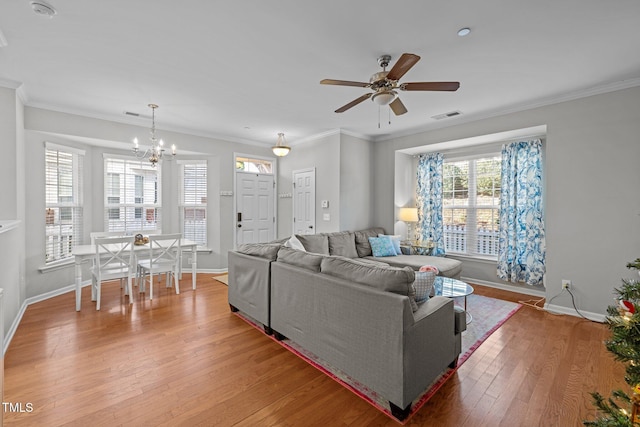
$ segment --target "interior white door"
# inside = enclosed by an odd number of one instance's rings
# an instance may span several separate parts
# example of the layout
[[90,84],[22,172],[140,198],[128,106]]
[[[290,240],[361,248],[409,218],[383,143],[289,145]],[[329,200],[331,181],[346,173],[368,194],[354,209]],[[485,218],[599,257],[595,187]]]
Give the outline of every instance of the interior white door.
[[275,220],[274,211],[274,179],[273,175],[260,174],[244,172],[236,172],[236,244],[267,242],[274,239]]
[[315,207],[315,169],[308,169],[293,172],[293,180],[294,192],[293,201],[294,215],[293,232],[300,235],[311,234],[316,234]]

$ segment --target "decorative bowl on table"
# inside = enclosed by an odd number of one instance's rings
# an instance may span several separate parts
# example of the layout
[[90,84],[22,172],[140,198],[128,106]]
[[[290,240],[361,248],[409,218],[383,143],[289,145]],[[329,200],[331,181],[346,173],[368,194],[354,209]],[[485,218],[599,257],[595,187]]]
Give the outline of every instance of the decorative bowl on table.
[[134,244],[137,245],[143,245],[148,243],[149,242],[149,238],[144,236],[141,234],[136,234],[134,240]]

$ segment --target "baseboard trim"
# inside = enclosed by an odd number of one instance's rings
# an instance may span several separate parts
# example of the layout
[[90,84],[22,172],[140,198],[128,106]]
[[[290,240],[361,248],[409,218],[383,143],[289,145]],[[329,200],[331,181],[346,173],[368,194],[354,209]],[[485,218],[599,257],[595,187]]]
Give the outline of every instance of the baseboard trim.
[[507,285],[499,283],[476,279],[468,277],[461,277],[461,280],[472,284],[475,283],[479,285],[495,288],[507,291],[540,297],[547,297],[544,291],[527,286]]
[[[545,310],[552,314],[557,314],[570,315],[576,317],[582,317],[576,311],[573,307],[566,307],[553,304],[545,304],[544,307]],[[606,323],[606,315],[580,310],[580,313],[589,320],[601,323]]]

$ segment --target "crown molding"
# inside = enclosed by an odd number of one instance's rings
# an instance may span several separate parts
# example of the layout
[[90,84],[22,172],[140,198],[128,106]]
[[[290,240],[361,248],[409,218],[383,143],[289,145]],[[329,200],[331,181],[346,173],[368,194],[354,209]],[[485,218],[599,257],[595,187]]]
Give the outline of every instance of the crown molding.
[[[33,102],[29,102],[27,107],[35,108],[83,117],[142,127],[148,127],[150,118],[142,117],[117,116],[84,111],[77,109],[50,105],[45,103]],[[178,133],[198,137],[248,145],[263,147],[270,147],[271,145],[263,142],[208,132],[201,132],[196,130],[169,126],[156,126],[156,130]]]
[[8,79],[0,78],[0,87],[2,87],[15,90],[22,86],[22,83],[20,82]]
[[541,99],[483,113],[464,115],[444,123],[430,123],[426,125],[403,132],[378,137],[373,139],[376,142],[383,142],[430,131],[459,125],[471,122],[500,116],[566,102],[588,97],[617,91],[640,86],[640,77],[594,86]]

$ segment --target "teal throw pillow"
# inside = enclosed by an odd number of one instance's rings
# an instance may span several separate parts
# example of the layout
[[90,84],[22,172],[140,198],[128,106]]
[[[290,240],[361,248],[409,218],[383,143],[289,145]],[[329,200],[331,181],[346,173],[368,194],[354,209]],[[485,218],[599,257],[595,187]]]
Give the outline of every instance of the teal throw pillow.
[[393,243],[396,254],[397,255],[402,255],[402,252],[400,246],[401,236],[399,235],[390,235],[378,234],[378,237],[382,237],[390,239]]
[[396,252],[393,243],[390,238],[384,237],[369,237],[368,239],[372,249],[373,257],[381,257],[396,256]]

